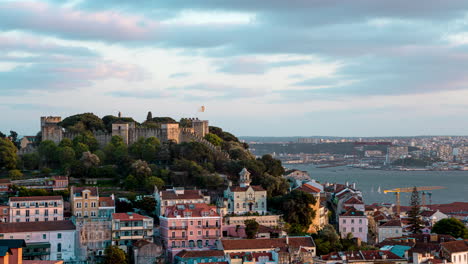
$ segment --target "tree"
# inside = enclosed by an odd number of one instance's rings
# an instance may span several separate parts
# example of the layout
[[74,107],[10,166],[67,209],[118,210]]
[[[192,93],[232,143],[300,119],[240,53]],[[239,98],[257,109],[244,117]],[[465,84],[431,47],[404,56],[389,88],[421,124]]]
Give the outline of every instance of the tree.
[[99,144],[97,140],[94,136],[90,131],[85,131],[81,133],[73,139],[73,144],[76,145],[79,143],[86,145],[89,150],[94,151],[98,149],[99,148]]
[[154,189],[154,186],[158,186],[156,187],[160,190],[164,185],[165,183],[163,182],[165,181],[160,178],[153,176],[151,176],[146,179],[146,185],[147,189],[152,190]]
[[110,143],[105,147],[104,152],[108,163],[112,164],[116,164],[129,154],[127,154],[127,147],[123,140],[120,136],[113,136]]
[[17,154],[16,156],[17,149],[15,146],[9,139],[5,138],[0,138],[0,170],[3,166],[4,167],[8,169],[14,169],[16,168],[17,160]]
[[89,173],[90,169],[95,167],[99,165],[100,161],[98,156],[88,151],[87,152],[83,152],[83,154],[80,160],[83,165],[86,169],[86,176],[89,176]]
[[0,131],[0,138],[4,138],[7,136],[5,134]]
[[433,226],[432,231],[433,233],[450,235],[456,238],[459,238],[468,239],[468,230],[466,226],[459,220],[454,218],[450,218],[446,219],[443,219],[439,221]]
[[58,160],[58,148],[54,142],[50,140],[46,140],[41,142],[38,148],[38,152],[41,158],[47,166],[49,166],[53,163],[56,163]]
[[419,194],[416,187],[414,187],[411,197],[411,208],[408,214],[409,219],[410,229],[412,233],[420,233],[422,228],[422,224],[423,224],[420,214],[420,199]]
[[245,231],[248,239],[255,239],[257,233],[259,228],[259,223],[257,223],[255,219],[248,219],[244,221],[245,227]]
[[63,138],[59,144],[58,146],[61,147],[73,147],[73,141],[71,139],[67,138]]
[[204,138],[206,139],[204,140],[206,140],[212,144],[216,146],[221,146],[221,145],[223,142],[223,140],[218,136],[214,134],[209,133],[207,134],[206,134]]
[[104,255],[104,264],[109,264],[126,263],[127,261],[125,252],[117,246],[115,245],[111,245],[105,249]]
[[129,152],[133,158],[137,159],[141,159],[146,161],[148,162],[152,162],[156,161],[157,153],[161,145],[160,140],[154,137],[145,138],[141,137],[133,144],[129,147]]
[[70,131],[75,132],[81,133],[85,131],[93,131],[104,130],[105,128],[103,121],[97,116],[92,113],[82,113],[84,114],[79,114],[71,116],[66,118],[58,124]]
[[64,147],[59,147],[58,150],[59,160],[62,167],[72,164],[75,159],[75,152],[72,147],[66,146]]
[[20,148],[18,138],[18,133],[14,131],[10,131],[10,133],[9,137],[15,146],[16,147],[19,149]]
[[156,200],[151,196],[145,196],[140,200],[135,202],[134,206],[144,211],[148,214],[153,214],[156,208]]
[[267,174],[268,173],[273,176],[281,176],[283,175],[285,171],[280,160],[275,159],[269,154],[265,155],[263,155],[261,159],[262,162],[265,166]]
[[26,169],[29,170],[34,170],[39,168],[40,162],[40,158],[38,153],[36,152],[32,152],[34,153],[28,153],[21,156],[22,161],[23,159],[23,164]]
[[272,208],[277,210],[281,212],[284,216],[285,221],[291,225],[290,233],[301,233],[306,232],[312,222],[312,220],[315,216],[316,212],[310,205],[312,205],[316,203],[315,197],[313,195],[306,193],[302,191],[295,190],[290,193],[286,195],[273,198],[270,203]]
[[150,110],[147,115],[146,121],[151,121],[153,117],[152,118],[152,113]]
[[130,174],[130,175],[127,176],[124,181],[124,187],[128,190],[135,190],[138,185],[138,181],[135,176],[134,176]]
[[17,180],[21,179],[23,175],[20,170],[14,169],[15,170],[10,170],[8,173],[8,177],[13,180]]
[[146,161],[138,160],[134,162],[131,167],[132,167],[133,174],[140,183],[145,183],[147,178],[151,176],[152,174],[151,168],[149,166]]
[[77,142],[74,146],[73,148],[76,156],[76,159],[80,159],[84,153],[89,151],[89,147],[85,144],[81,142]]

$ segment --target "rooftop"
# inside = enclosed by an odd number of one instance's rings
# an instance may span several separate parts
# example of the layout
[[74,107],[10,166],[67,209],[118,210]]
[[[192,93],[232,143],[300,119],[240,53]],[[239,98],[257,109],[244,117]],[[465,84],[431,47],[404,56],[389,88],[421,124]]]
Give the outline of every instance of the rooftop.
[[184,217],[201,217],[208,216],[212,217],[215,216],[219,216],[216,210],[216,206],[213,206],[202,203],[195,203],[193,204],[179,204],[167,207],[164,216],[168,218],[176,218],[177,216]]
[[222,240],[222,243],[224,250],[238,250],[261,249],[274,249],[278,248],[283,249],[290,246],[295,248],[304,247],[315,247],[314,241],[311,237],[306,236],[302,237],[295,237],[281,238],[259,239],[248,239],[226,240]]
[[464,240],[462,240],[446,242],[441,243],[441,246],[451,253],[463,252],[467,252],[468,250],[468,239]]
[[62,196],[30,196],[28,197],[10,197],[10,202],[14,202],[29,201],[37,201],[56,200],[63,200]]
[[147,219],[152,219],[151,217],[145,216],[139,214],[133,213],[113,213],[112,215],[112,219],[116,220],[125,221],[135,221]]
[[166,191],[161,191],[161,198],[164,200],[184,199],[203,199],[204,197],[202,193],[198,190],[183,190],[182,192],[178,192],[174,190],[164,190]]
[[24,222],[4,223],[0,223],[0,233],[10,233],[33,232],[53,231],[68,230],[75,230],[76,228],[72,221],[66,220],[62,221],[58,221],[38,222]]
[[251,185],[249,186],[244,187],[238,186],[234,186],[230,187],[230,190],[233,192],[244,192],[251,188],[255,191],[266,191],[262,186],[256,185]]
[[348,211],[343,214],[340,215],[340,217],[361,217],[365,216],[364,213],[364,212],[356,210],[354,207],[351,207]]
[[208,257],[220,257],[224,256],[224,251],[220,250],[195,250],[191,251],[185,250],[181,250],[176,256],[180,257],[181,258],[189,258]]

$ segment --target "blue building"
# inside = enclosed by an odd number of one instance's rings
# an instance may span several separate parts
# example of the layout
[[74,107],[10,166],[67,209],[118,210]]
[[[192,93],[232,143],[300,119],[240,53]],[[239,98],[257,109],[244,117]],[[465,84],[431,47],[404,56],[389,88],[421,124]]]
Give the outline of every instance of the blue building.
[[195,250],[191,251],[185,250],[183,250],[177,254],[174,258],[174,263],[177,264],[196,264],[210,262],[222,262],[226,261],[226,259],[223,251],[221,250]]

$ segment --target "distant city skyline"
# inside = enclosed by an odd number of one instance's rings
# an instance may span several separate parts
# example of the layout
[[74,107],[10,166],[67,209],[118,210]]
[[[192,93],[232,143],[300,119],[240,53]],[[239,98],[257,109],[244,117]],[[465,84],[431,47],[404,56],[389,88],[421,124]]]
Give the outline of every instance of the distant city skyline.
[[[187,117],[199,117],[238,136],[340,136],[345,137],[443,135],[468,135],[468,80],[466,76],[468,33],[467,26],[468,2],[464,1],[381,1],[367,0],[347,2],[320,0],[195,1],[131,1],[99,0],[46,1],[32,0],[19,2],[6,0],[0,6],[0,131],[7,134],[11,129],[22,135],[33,135],[40,130],[39,117],[51,115],[64,117],[85,112],[92,112],[99,116],[119,113],[143,121],[150,110],[154,116]],[[204,104],[206,113],[198,113],[197,109]]]

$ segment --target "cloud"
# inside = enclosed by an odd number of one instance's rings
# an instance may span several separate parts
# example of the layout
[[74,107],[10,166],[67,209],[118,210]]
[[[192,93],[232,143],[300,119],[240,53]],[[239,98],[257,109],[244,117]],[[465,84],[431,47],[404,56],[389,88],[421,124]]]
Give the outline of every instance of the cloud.
[[40,33],[72,39],[89,40],[104,40],[112,42],[121,41],[144,41],[153,40],[157,33],[158,23],[154,21],[140,16],[130,15],[124,15],[118,12],[112,11],[89,12],[76,10],[68,7],[59,7],[43,2],[7,2],[0,5],[0,29],[7,30],[21,30]]
[[175,73],[170,75],[169,78],[182,78],[187,77],[191,75],[191,73],[187,72],[178,72],[180,73]]
[[93,81],[109,79],[119,79],[127,81],[138,81],[145,78],[145,73],[139,68],[133,65],[129,65],[121,64],[109,61],[94,61],[92,62],[80,61],[62,63],[46,62],[29,65],[23,65],[15,67],[12,70],[0,72],[0,89],[3,94],[10,94],[22,91],[30,91],[34,90],[45,91],[56,91],[79,88],[91,85]]
[[232,58],[218,60],[215,64],[217,68],[217,72],[232,74],[263,74],[270,70],[277,68],[290,67],[300,66],[312,63],[312,61],[303,59],[301,60],[298,59],[294,60],[281,60],[271,61],[254,57],[236,57]]

